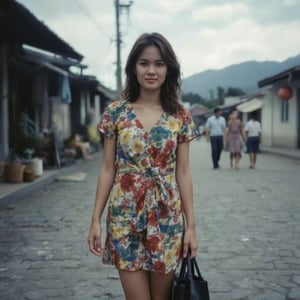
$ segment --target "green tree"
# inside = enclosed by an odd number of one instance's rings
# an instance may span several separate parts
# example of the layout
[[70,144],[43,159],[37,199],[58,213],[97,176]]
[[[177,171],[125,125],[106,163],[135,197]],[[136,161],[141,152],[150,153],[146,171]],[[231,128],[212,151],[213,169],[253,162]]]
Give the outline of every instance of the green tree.
[[183,94],[182,96],[182,100],[183,102],[187,102],[191,104],[191,105],[196,104],[200,104],[204,105],[204,104],[206,100],[199,95],[198,94],[190,93],[186,93],[188,94]]
[[209,90],[210,99],[209,100],[211,101],[215,99],[214,96],[214,91],[213,90]]
[[217,99],[218,99],[220,104],[224,104],[225,96],[225,91],[223,87],[218,86],[217,89]]
[[245,95],[245,92],[239,88],[235,87],[228,87],[228,88],[225,95],[226,97],[235,96],[241,96]]

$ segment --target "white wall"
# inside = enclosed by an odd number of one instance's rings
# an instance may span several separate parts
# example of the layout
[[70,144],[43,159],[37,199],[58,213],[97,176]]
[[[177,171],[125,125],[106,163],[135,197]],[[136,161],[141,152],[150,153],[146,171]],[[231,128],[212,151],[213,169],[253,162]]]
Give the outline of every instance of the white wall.
[[[297,148],[297,115],[299,112],[299,108],[297,108],[296,89],[296,83],[291,84],[286,82],[285,80],[274,85],[265,88],[264,93],[265,91],[264,105],[262,109],[262,145],[270,147],[293,148]],[[277,93],[280,88],[289,84],[293,89],[293,95],[289,102],[289,118],[288,122],[281,122],[281,104],[282,100],[278,97]]]
[[274,128],[273,121],[273,98],[272,91],[268,88],[264,91],[265,95],[265,96],[263,100],[264,104],[261,111],[261,117],[262,137],[262,144],[265,146],[271,147],[272,146],[273,126]]
[[280,147],[296,148],[296,138],[297,134],[296,125],[297,120],[296,115],[297,117],[296,96],[296,91],[293,86],[293,95],[289,102],[289,118],[288,122],[281,122],[281,110],[282,100],[277,95],[278,90],[282,85],[276,87],[273,92],[274,106],[274,113],[273,115],[274,123],[273,146]]

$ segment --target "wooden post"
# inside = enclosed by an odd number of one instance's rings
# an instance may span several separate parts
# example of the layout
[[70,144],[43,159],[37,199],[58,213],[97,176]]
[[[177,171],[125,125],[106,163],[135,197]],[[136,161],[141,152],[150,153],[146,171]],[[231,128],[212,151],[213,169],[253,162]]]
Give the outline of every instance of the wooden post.
[[0,160],[4,160],[8,159],[9,153],[9,114],[8,103],[9,99],[8,82],[8,45],[4,42],[0,42]]

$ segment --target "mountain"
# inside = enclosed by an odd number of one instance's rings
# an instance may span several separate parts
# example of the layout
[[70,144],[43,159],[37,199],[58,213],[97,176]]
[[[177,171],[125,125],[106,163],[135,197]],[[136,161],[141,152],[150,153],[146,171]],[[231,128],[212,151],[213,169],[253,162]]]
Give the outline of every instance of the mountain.
[[291,68],[300,64],[300,54],[281,62],[273,61],[257,62],[259,61],[247,61],[242,63],[231,65],[219,70],[208,70],[198,73],[197,73],[182,80],[182,87],[183,93],[189,93],[189,92],[198,94],[205,98],[209,98],[209,91],[213,90],[215,94],[218,86],[225,88],[232,87],[240,88],[248,94],[257,92],[258,88],[257,82],[267,77],[272,76],[285,70]]

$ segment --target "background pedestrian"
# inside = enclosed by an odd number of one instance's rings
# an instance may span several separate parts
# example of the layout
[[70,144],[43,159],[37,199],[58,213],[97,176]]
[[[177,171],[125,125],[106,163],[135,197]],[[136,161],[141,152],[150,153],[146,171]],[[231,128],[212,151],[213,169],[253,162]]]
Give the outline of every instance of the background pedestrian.
[[249,121],[246,124],[245,129],[247,141],[246,144],[247,148],[247,152],[249,155],[250,165],[249,169],[254,169],[256,165],[257,158],[257,154],[259,150],[259,145],[261,141],[261,126],[260,122],[256,120],[256,114],[251,112]]
[[245,140],[245,136],[244,127],[242,123],[238,118],[238,111],[234,110],[230,115],[230,117],[227,123],[227,127],[224,133],[224,143],[226,146],[226,150],[229,151],[230,159],[230,167],[233,168],[233,167],[238,170],[240,166],[239,165],[241,157],[241,153],[243,148],[243,141]]
[[215,108],[214,111],[214,115],[208,118],[205,126],[206,130],[206,137],[207,141],[210,141],[211,145],[211,153],[213,165],[213,169],[217,169],[221,166],[219,166],[219,162],[223,148],[223,141],[224,131],[226,127],[226,123],[225,118],[221,116],[222,112],[220,108]]

